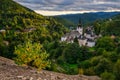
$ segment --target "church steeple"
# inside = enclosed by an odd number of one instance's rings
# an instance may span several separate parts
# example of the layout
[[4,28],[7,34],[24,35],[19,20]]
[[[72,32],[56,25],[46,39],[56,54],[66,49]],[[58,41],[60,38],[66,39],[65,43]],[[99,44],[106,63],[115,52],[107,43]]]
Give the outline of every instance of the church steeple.
[[80,34],[81,36],[83,33],[83,29],[81,19],[79,17],[79,22],[77,28],[77,30]]
[[79,18],[78,27],[82,27],[82,23],[81,18]]

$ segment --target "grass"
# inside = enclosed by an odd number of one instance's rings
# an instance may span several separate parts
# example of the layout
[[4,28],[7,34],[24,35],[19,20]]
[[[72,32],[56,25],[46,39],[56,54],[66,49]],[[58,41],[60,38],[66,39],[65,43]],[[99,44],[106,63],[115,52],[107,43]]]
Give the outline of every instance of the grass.
[[60,65],[66,72],[64,73],[69,74],[78,74],[78,69],[77,64],[71,64],[65,63],[61,65]]

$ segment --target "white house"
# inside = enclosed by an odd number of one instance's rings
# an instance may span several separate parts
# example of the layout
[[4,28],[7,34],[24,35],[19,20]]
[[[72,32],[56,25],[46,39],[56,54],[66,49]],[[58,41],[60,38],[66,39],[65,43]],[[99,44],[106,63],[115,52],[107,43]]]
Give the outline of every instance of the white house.
[[6,30],[2,29],[1,28],[0,32],[6,32]]
[[94,47],[95,45],[95,41],[87,41],[87,45],[86,46],[90,47]]

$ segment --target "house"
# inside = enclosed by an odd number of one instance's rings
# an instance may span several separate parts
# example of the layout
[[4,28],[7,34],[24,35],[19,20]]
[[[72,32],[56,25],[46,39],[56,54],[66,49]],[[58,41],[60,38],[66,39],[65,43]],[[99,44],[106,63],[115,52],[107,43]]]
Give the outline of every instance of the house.
[[6,32],[6,30],[2,29],[1,28],[0,33]]
[[9,44],[9,42],[7,41],[3,41],[4,44],[8,46]]
[[88,39],[86,45],[86,46],[90,47],[94,47],[96,42],[94,40]]
[[86,46],[90,47],[94,47],[95,45],[95,41],[90,42],[88,41]]
[[31,32],[37,29],[33,27],[31,28],[26,28],[22,31],[25,32]]

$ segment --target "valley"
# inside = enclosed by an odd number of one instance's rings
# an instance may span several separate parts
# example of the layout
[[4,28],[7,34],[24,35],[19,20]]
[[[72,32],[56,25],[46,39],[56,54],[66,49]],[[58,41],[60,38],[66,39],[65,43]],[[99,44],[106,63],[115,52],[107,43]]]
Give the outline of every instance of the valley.
[[99,79],[106,80],[120,80],[120,24],[120,12],[103,12],[93,13],[75,14],[56,16],[45,16],[41,15],[30,9],[12,0],[0,0],[0,79],[7,80],[101,80]]

